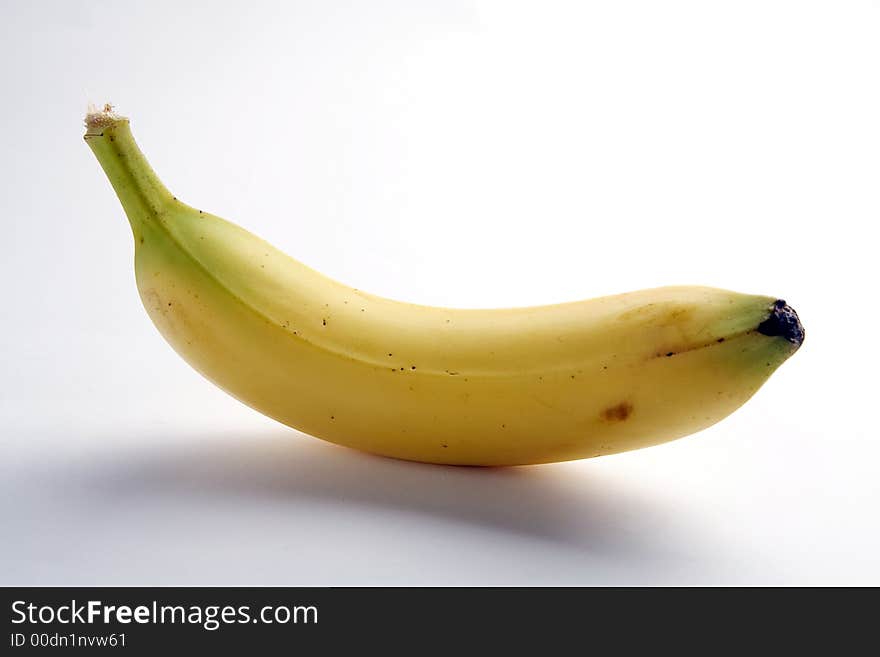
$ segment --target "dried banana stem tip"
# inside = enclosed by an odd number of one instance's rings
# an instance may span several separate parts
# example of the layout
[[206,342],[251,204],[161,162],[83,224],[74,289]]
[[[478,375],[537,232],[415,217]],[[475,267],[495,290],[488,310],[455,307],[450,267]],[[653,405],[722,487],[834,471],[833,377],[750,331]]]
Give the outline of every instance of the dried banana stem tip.
[[127,120],[127,118],[116,113],[111,103],[105,103],[101,109],[90,103],[85,118],[86,135],[99,135],[106,128]]
[[758,332],[768,336],[780,336],[799,347],[804,339],[805,332],[796,312],[783,300],[777,300],[772,307],[770,316],[758,326]]

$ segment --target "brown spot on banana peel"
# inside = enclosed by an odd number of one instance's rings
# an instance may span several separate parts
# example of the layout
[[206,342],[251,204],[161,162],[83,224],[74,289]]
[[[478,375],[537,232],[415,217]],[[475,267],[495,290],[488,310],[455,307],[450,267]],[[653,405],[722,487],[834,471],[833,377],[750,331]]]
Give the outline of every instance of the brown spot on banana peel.
[[600,414],[601,419],[608,422],[621,422],[627,420],[633,412],[633,405],[627,401],[623,401],[618,404],[604,409]]

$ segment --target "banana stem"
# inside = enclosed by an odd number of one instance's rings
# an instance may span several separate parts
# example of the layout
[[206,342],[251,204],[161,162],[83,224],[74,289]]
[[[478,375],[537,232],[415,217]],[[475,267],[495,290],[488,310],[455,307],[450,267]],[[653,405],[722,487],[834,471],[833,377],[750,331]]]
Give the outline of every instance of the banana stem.
[[87,129],[84,139],[94,153],[112,185],[126,213],[136,238],[141,232],[141,222],[157,215],[176,200],[160,180],[149,164],[132,136],[128,119],[115,114],[110,105],[106,105],[102,111],[89,111],[85,120]]

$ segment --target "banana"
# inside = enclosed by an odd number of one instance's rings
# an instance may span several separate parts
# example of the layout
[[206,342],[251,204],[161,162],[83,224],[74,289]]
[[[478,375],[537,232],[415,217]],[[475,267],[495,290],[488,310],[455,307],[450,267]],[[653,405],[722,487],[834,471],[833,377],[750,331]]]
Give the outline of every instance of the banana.
[[330,442],[386,456],[432,463],[474,465],[521,465],[581,459],[646,447],[691,434],[714,424],[741,406],[802,343],[804,332],[796,313],[783,300],[705,287],[664,287],[564,304],[506,309],[449,309],[401,303],[345,286],[315,271],[234,224],[180,202],[163,186],[133,139],[128,121],[107,107],[87,114],[85,138],[117,193],[134,233],[136,283],[146,312],[171,346],[202,375],[247,405],[287,425]]

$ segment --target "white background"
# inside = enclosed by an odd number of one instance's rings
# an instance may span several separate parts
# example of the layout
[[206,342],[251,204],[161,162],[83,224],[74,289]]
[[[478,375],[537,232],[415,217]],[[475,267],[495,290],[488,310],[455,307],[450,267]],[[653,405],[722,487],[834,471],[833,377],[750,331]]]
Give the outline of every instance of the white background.
[[[877,2],[294,2],[17,2],[0,2],[2,294],[0,410],[0,584],[564,584],[880,584],[876,230],[880,207],[880,7]],[[708,431],[664,446],[590,461],[509,469],[435,467],[387,460],[323,443],[263,418],[204,381],[166,346],[140,306],[133,279],[132,239],[120,206],[82,136],[81,118],[88,101],[117,103],[154,167],[178,197],[243,225],[319,270],[363,290],[426,304],[478,307],[549,303],[666,284],[703,284],[784,297],[799,311],[808,333],[805,345],[744,408]]]

